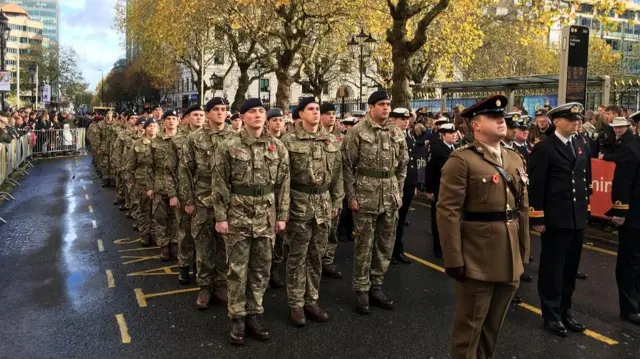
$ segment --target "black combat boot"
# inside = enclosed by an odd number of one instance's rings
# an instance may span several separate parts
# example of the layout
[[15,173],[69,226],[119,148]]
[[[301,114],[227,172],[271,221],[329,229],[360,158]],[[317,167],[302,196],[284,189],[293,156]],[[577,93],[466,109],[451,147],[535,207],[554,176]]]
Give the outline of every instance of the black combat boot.
[[190,284],[190,280],[189,271],[190,267],[189,266],[179,267],[179,275],[178,280],[179,284],[184,285],[186,285]]
[[229,340],[231,344],[240,346],[244,345],[245,329],[245,317],[237,317],[231,319],[231,327],[230,331]]
[[260,341],[265,341],[270,339],[270,334],[268,330],[263,326],[262,321],[261,315],[255,314],[247,315],[246,320],[246,326],[248,333],[256,339]]
[[277,269],[278,265],[277,263],[272,263],[270,271],[270,279],[269,283],[271,287],[275,289],[282,288],[283,288],[285,284],[281,278]]

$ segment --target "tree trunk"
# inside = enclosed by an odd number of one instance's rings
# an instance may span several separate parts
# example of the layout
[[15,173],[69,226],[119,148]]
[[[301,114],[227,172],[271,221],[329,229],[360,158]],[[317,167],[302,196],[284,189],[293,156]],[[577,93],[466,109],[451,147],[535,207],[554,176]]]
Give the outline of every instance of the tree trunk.
[[410,69],[409,65],[410,57],[405,54],[401,47],[394,44],[392,51],[393,73],[391,91],[392,100],[391,101],[392,108],[402,107],[406,108],[410,108],[411,94],[409,84]]
[[294,81],[294,80],[290,74],[288,68],[278,68],[275,72],[278,83],[276,95],[276,107],[278,107],[287,113],[291,102],[290,101],[291,87]]
[[[238,78],[238,86],[231,109],[231,112],[237,112],[244,101],[251,82],[248,74],[249,64],[243,63],[238,63],[239,70],[240,74]],[[248,97],[252,97],[251,95]]]

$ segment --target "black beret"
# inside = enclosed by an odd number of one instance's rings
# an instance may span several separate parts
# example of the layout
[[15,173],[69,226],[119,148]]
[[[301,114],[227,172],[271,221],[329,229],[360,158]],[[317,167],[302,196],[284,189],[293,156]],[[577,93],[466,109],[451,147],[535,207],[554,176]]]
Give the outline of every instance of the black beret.
[[127,120],[132,116],[137,116],[137,114],[135,110],[130,110],[126,112],[125,115],[127,119]]
[[191,112],[196,111],[204,111],[203,105],[195,104],[186,109],[183,115],[184,116],[186,116],[190,114]]
[[582,120],[584,112],[584,108],[582,104],[574,102],[558,106],[550,110],[547,114],[551,120],[559,118],[567,119],[571,121]]
[[303,111],[304,111],[305,107],[310,104],[315,103],[317,104],[317,101],[315,97],[305,97],[300,100],[298,106],[297,105],[298,112]]
[[136,122],[136,126],[141,125],[139,124],[144,124],[147,120],[147,118],[145,117],[139,117]]
[[250,110],[250,109],[258,107],[264,108],[264,106],[261,100],[257,98],[250,98],[246,100],[245,100],[243,104],[242,104],[238,113],[243,114]]
[[162,116],[162,119],[165,119],[170,116],[177,116],[177,111],[173,110],[168,110],[164,112]]
[[240,114],[238,113],[234,113],[230,118],[231,122],[232,121],[236,119],[239,119],[240,118]]
[[369,97],[368,100],[368,104],[371,105],[375,105],[377,102],[385,100],[390,100],[390,97],[387,92],[383,90],[373,92]]
[[147,118],[144,124],[143,128],[145,129],[151,124],[157,124],[157,120],[156,122],[155,118],[151,117],[152,118]]
[[329,102],[325,102],[321,104],[320,109],[320,113],[323,114],[332,111],[336,112],[336,108],[334,104]]
[[506,97],[502,95],[493,95],[478,102],[467,108],[462,112],[460,114],[461,117],[468,118],[472,118],[478,115],[484,114],[485,115],[504,115],[504,109],[506,106],[508,101]]
[[158,109],[162,109],[161,105],[159,104],[154,105],[151,109],[153,110]]
[[217,105],[227,105],[227,101],[224,98],[220,97],[214,97],[208,101],[205,105],[204,109],[207,113]]
[[268,120],[274,117],[280,117],[284,116],[283,112],[280,108],[276,107],[272,107],[274,108],[270,108],[267,113],[267,120]]

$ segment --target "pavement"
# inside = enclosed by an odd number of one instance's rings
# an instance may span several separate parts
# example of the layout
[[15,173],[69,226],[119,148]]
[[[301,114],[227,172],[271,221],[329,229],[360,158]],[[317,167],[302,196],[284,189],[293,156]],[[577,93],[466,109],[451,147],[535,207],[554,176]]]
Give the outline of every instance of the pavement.
[[[175,262],[160,262],[158,248],[141,248],[131,222],[113,205],[114,189],[100,187],[89,156],[40,161],[12,192],[17,199],[0,205],[0,214],[8,223],[0,226],[0,324],[0,358],[192,358],[196,357],[237,358],[449,358],[450,331],[453,315],[452,281],[442,273],[441,262],[432,255],[428,203],[417,197],[409,214],[410,225],[406,228],[405,248],[413,263],[392,265],[386,277],[385,289],[398,306],[393,312],[376,309],[367,317],[355,314],[352,287],[353,243],[340,243],[336,262],[345,275],[343,279],[322,279],[320,302],[332,318],[323,324],[310,322],[305,328],[295,328],[289,324],[285,293],[282,289],[266,291],[265,300],[265,319],[273,339],[264,343],[248,339],[245,347],[233,347],[226,343],[229,325],[225,307],[215,305],[207,311],[195,310],[196,286],[178,286]],[[574,299],[575,315],[591,329],[583,334],[570,333],[568,338],[560,338],[543,331],[536,288],[540,241],[534,235],[531,240],[535,261],[525,269],[535,280],[531,283],[522,283],[519,292],[525,303],[511,306],[498,344],[496,358],[640,358],[640,327],[619,320],[615,276],[615,252],[598,245],[585,245],[580,270],[590,275],[588,280],[578,281]]]

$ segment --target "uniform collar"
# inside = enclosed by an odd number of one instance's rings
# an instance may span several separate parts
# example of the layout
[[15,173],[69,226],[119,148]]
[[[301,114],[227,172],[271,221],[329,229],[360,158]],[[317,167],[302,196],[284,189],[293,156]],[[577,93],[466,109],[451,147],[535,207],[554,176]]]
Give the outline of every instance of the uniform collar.
[[565,145],[570,141],[572,136],[571,136],[568,138],[567,138],[563,136],[556,130],[555,133],[555,135],[559,138],[561,142]]

